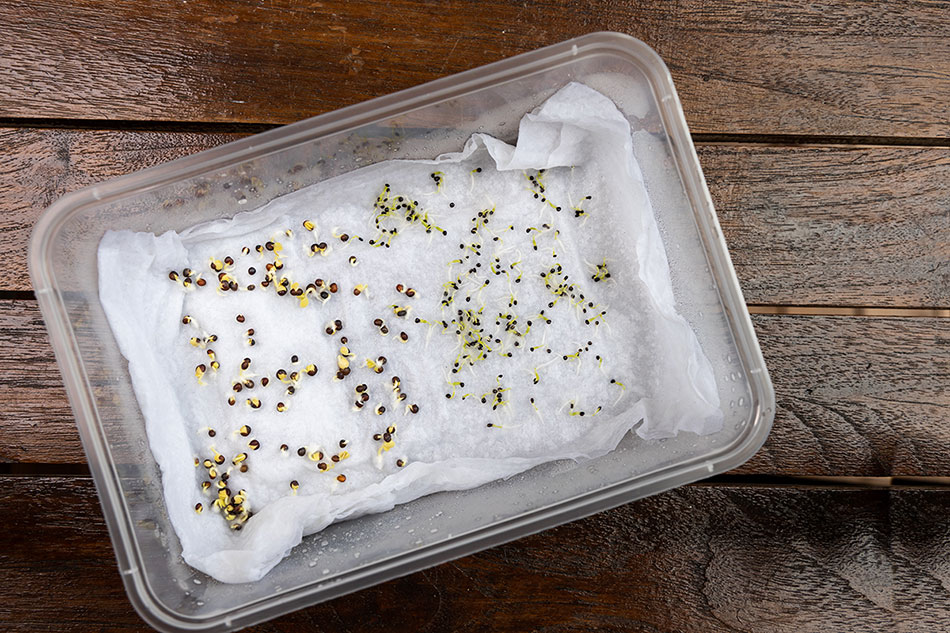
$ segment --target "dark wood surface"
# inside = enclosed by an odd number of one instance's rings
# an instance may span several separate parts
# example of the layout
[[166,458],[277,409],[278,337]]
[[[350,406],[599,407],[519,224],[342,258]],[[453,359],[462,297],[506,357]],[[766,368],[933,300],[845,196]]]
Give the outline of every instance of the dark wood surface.
[[0,52],[6,79],[0,98],[0,111],[19,117],[287,123],[594,31],[613,30],[635,35],[656,49],[672,70],[692,131],[714,133],[874,135],[948,138],[950,113],[950,25],[942,2],[808,2],[678,1],[549,0],[535,3],[496,0],[433,2],[323,0],[167,2],[159,0],[117,3],[106,0],[37,0],[0,5]]
[[[950,625],[947,609],[950,563],[932,554],[950,549],[950,490],[865,490],[738,486],[691,486],[646,499],[304,610],[256,627],[253,631],[375,632],[387,630],[425,632],[540,631],[585,633],[589,631],[720,632],[751,631],[823,632],[828,631],[940,631]],[[125,598],[103,521],[96,512],[81,517],[63,510],[86,505],[95,493],[89,478],[7,477],[0,498],[8,517],[0,560],[0,584],[8,597],[0,603],[0,620],[8,631],[68,630],[131,631],[142,627]],[[36,525],[44,526],[43,539],[36,538]]]
[[0,496],[6,519],[0,542],[0,631],[137,631],[145,628],[126,599],[72,418],[27,276],[25,250],[33,223],[54,199],[77,188],[235,140],[260,129],[314,115],[603,28],[626,32],[654,46],[671,68],[747,302],[759,313],[752,318],[776,388],[778,410],[771,438],[753,459],[730,475],[657,496],[276,619],[257,631],[756,631],[946,631],[950,625],[950,398],[950,319],[927,317],[950,303],[950,2],[734,2],[729,0],[480,2],[325,0],[127,2],[38,0],[0,4],[0,248],[8,263],[0,272]]

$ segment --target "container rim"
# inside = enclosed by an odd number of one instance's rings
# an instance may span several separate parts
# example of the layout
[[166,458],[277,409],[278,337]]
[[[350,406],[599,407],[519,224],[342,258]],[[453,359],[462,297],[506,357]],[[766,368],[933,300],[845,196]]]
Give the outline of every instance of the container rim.
[[[70,193],[57,200],[38,218],[29,243],[28,266],[35,293],[53,345],[112,541],[124,586],[134,608],[147,623],[162,631],[202,631],[247,626],[312,603],[319,592],[321,601],[501,543],[734,468],[749,459],[760,448],[771,429],[775,408],[774,393],[743,297],[668,68],[656,52],[640,40],[624,33],[596,32],[310,118]],[[743,432],[717,452],[663,468],[472,531],[466,534],[360,568],[324,588],[324,578],[246,605],[237,610],[200,617],[184,616],[163,604],[148,581],[120,485],[64,301],[49,264],[55,236],[70,219],[92,206],[157,188],[182,179],[263,156],[311,140],[417,110],[497,84],[590,57],[612,55],[633,63],[645,76],[655,96],[677,166],[693,210],[728,323],[749,382],[752,415]]]

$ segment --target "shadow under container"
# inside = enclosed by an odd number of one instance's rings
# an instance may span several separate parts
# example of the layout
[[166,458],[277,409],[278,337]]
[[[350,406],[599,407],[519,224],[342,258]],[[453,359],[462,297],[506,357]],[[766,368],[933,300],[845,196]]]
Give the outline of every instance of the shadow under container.
[[[73,193],[56,202],[37,223],[30,246],[30,272],[80,432],[128,595],[141,617],[163,631],[223,631],[236,629],[731,469],[750,458],[767,437],[774,415],[774,394],[668,70],[654,51],[638,40],[618,33],[595,33],[283,127]],[[693,328],[714,369],[725,420],[723,431],[703,438],[686,432],[670,439],[649,442],[629,433],[617,449],[594,461],[548,463],[511,478],[466,491],[435,493],[384,513],[342,522],[309,537],[261,581],[240,585],[221,584],[187,566],[166,511],[157,464],[150,453],[143,420],[128,373],[98,299],[96,255],[100,238],[110,228],[160,233],[258,208],[279,196],[374,163],[392,159],[424,159],[459,150],[473,133],[486,133],[514,143],[520,118],[572,80],[583,83],[611,97],[636,131],[646,131],[652,140],[649,157],[637,155],[667,253],[678,309]]]

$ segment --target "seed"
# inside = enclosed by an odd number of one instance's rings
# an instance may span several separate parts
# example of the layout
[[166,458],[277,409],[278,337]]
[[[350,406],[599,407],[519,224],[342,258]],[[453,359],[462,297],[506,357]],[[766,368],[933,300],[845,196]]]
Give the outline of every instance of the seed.
[[351,255],[349,258],[349,263],[352,265],[350,266],[354,266],[356,265],[358,261],[356,257]]
[[292,490],[296,490],[299,488],[299,484],[296,480],[292,480],[289,485]]
[[367,392],[363,392],[360,397],[360,401],[364,403],[368,401],[370,397],[368,393]]
[[317,371],[317,367],[313,364],[309,364],[306,368],[306,372],[309,376],[313,376],[316,375]]
[[373,323],[377,327],[379,327],[383,325],[383,320],[379,318],[376,318]]
[[247,458],[247,453],[242,453],[232,458],[232,463],[236,465],[243,461]]
[[280,448],[281,452],[286,452],[289,448],[287,444],[281,444]]
[[308,231],[313,231],[315,227],[314,223],[313,222],[309,220],[305,220],[302,224]]
[[321,470],[325,470],[330,467],[328,466],[322,462],[321,462],[316,466]]
[[341,439],[339,443],[340,448],[345,448],[347,445],[347,443],[345,439]]
[[394,426],[388,426],[386,430],[388,433],[393,434],[396,432],[396,427]]
[[382,439],[382,435],[377,433],[373,435],[373,440],[378,441],[379,441]]
[[236,402],[236,401],[233,395],[230,395],[228,399],[228,403],[230,406],[234,406]]
[[258,440],[254,439],[248,443],[248,446],[253,450],[258,450],[260,447],[260,443]]
[[408,335],[404,332],[400,332],[399,339],[404,342],[408,341]]
[[406,464],[405,463],[402,459],[398,459],[396,462],[396,466],[401,468],[402,467]]
[[415,296],[416,292],[413,288],[408,288],[405,293],[410,298]]
[[389,442],[393,439],[391,433],[387,432],[382,435],[382,440],[385,442]]
[[265,376],[261,378],[261,385],[266,387],[269,383],[269,378]]
[[239,313],[236,317],[236,321],[239,323],[243,323],[245,322],[245,318],[244,315],[240,314]]
[[248,471],[248,467],[246,463],[242,463],[239,468],[240,472],[244,473]]
[[209,437],[215,437],[216,433],[214,429],[209,429],[208,432]]
[[202,287],[206,285],[206,283],[207,283],[205,279],[199,278],[196,282],[199,287]]
[[200,514],[203,510],[203,506],[201,503],[197,503],[194,508],[196,513]]
[[404,292],[404,288],[403,284],[396,284],[395,288],[397,292],[402,293]]
[[337,359],[339,370],[343,370],[349,367],[349,362],[346,357],[342,355],[338,355],[338,359]]
[[310,454],[309,458],[313,461],[319,461],[323,458],[324,454],[320,451],[314,451],[314,452]]
[[296,363],[300,360],[299,359],[297,355],[292,355],[291,357],[291,361],[292,363]]
[[279,403],[275,406],[278,412],[282,412],[286,411],[287,407],[286,406],[283,402],[277,402]]
[[305,456],[307,452],[306,449],[307,448],[302,447],[298,449],[297,454],[300,456]]
[[337,482],[338,480],[341,484],[342,483],[346,481],[346,476],[342,474],[341,474],[337,476]]
[[414,414],[418,413],[419,409],[418,405],[416,404],[411,404],[409,408],[410,412]]
[[337,293],[338,291],[338,287],[337,283],[334,282],[330,284],[329,289],[331,293]]
[[334,455],[330,457],[332,462],[336,463],[340,461],[340,457],[338,455]]
[[386,410],[384,406],[382,405],[378,405],[375,409],[375,413],[378,415],[382,415]]

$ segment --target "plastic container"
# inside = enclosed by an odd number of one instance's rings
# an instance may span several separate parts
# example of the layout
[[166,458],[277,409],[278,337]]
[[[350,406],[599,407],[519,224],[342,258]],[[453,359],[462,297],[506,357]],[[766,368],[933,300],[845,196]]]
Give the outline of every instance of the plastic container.
[[[51,206],[36,225],[28,254],[31,275],[82,438],[128,595],[141,617],[164,631],[232,630],[736,467],[753,455],[768,435],[774,414],[774,394],[669,73],[660,58],[645,43],[617,33],[595,33],[258,135],[70,194]],[[241,209],[253,209],[284,193],[378,161],[395,158],[425,158],[460,149],[471,133],[484,132],[514,142],[519,119],[569,81],[581,81],[611,97],[636,129],[650,131],[654,144],[636,149],[667,251],[680,312],[690,322],[715,370],[726,422],[723,431],[703,438],[686,433],[661,442],[647,442],[631,434],[609,455],[584,463],[550,463],[504,481],[467,491],[434,494],[384,513],[336,524],[309,538],[262,580],[244,585],[222,585],[186,566],[165,510],[159,478],[127,373],[98,300],[96,250],[105,229],[127,229],[158,232],[182,228]]]

